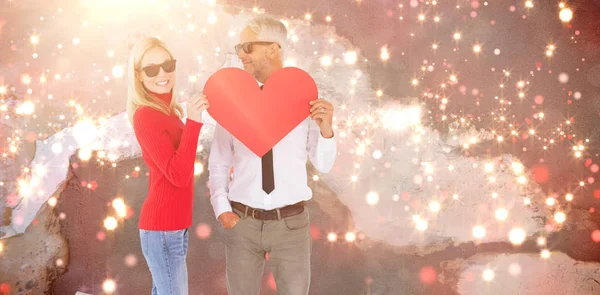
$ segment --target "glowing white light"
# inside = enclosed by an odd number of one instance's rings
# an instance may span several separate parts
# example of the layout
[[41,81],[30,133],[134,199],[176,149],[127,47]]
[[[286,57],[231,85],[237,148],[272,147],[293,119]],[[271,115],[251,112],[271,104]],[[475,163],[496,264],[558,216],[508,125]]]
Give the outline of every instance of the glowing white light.
[[473,229],[473,236],[477,239],[482,239],[486,234],[486,229],[482,226],[478,225],[480,226],[475,226]]
[[433,201],[429,203],[429,209],[433,212],[435,213],[440,211],[441,207],[441,205],[440,203],[436,201]]
[[29,101],[24,101],[16,110],[17,114],[24,115],[32,115],[35,111],[35,105],[33,102]]
[[559,82],[564,84],[568,82],[569,80],[569,75],[566,73],[562,73],[560,74],[559,74],[558,78]]
[[424,163],[425,169],[425,173],[428,174],[432,174],[434,172],[434,168],[431,164],[427,163]]
[[327,238],[329,242],[333,242],[337,241],[337,235],[334,233],[329,233],[327,237]]
[[380,160],[383,155],[382,151],[380,150],[375,150],[372,155],[374,159],[378,160],[379,158]]
[[113,217],[107,217],[104,221],[104,226],[107,230],[112,231],[112,230],[116,229],[117,225],[117,220]]
[[556,212],[554,216],[555,221],[560,224],[564,223],[566,220],[566,214],[563,212]]
[[112,68],[112,73],[113,77],[118,78],[119,78],[123,77],[124,73],[124,70],[122,66],[118,65],[117,65]]
[[217,16],[213,13],[210,13],[209,17],[208,18],[208,23],[212,25],[216,24],[217,20]]
[[375,192],[369,192],[366,197],[367,204],[372,205],[376,205],[379,201],[379,195]]
[[114,199],[112,203],[113,208],[116,210],[118,216],[122,218],[123,218],[127,216],[127,209],[125,204],[122,198],[116,198],[118,199]]
[[561,20],[561,21],[566,23],[571,21],[573,17],[573,12],[571,9],[567,8],[562,8],[559,13],[559,17]]
[[332,63],[332,58],[329,56],[322,56],[321,59],[321,65],[324,66],[330,66]]
[[203,164],[199,162],[195,162],[194,165],[194,175],[197,175],[195,176],[202,174],[204,171],[204,166]]
[[91,158],[92,154],[92,150],[88,148],[81,148],[78,153],[78,157],[83,161],[87,161]]
[[26,198],[31,196],[33,194],[31,184],[28,183],[24,181],[19,181],[19,185],[18,189],[19,195],[20,195]]
[[566,193],[565,199],[568,201],[572,201],[574,197],[573,194],[569,193],[567,195]]
[[495,215],[496,219],[502,221],[506,220],[508,216],[508,212],[507,210],[503,208],[500,208],[496,210]]
[[524,230],[519,228],[515,228],[511,230],[509,234],[509,238],[510,242],[514,245],[520,245],[524,242],[526,238],[526,234]]
[[418,219],[416,222],[416,226],[417,230],[421,231],[425,231],[428,227],[428,222],[422,219]]
[[382,47],[381,50],[380,57],[383,61],[387,61],[390,57],[389,51],[388,50],[386,46]]
[[104,292],[110,294],[115,292],[116,290],[116,284],[113,280],[109,279],[108,279],[104,281],[102,287]]
[[551,255],[551,252],[549,250],[545,249],[540,252],[540,255],[543,260],[544,259],[549,259]]
[[356,51],[349,51],[344,54],[344,59],[347,64],[355,64],[358,58],[357,53]]
[[284,67],[296,67],[296,65],[297,65],[295,60],[293,59],[286,59],[286,61],[284,63]]
[[512,167],[513,171],[517,174],[519,174],[523,173],[524,169],[524,167],[521,163],[515,162],[512,163]]
[[533,2],[534,1],[529,0],[525,2],[525,7],[529,8],[533,8],[534,7]]
[[545,246],[547,241],[545,237],[539,237],[537,240],[537,245],[541,247],[541,246]]
[[494,271],[490,269],[487,269],[483,271],[482,275],[483,279],[487,282],[494,280],[495,276],[495,275]]
[[410,107],[406,108],[394,109],[389,109],[383,112],[381,119],[384,128],[395,130],[403,130],[411,126],[420,125],[421,111],[419,107]]
[[74,138],[80,146],[84,147],[89,145],[93,143],[96,138],[97,128],[92,121],[88,119],[83,119],[85,120],[78,121],[72,129],[72,131]]
[[354,242],[356,239],[356,234],[352,232],[348,232],[347,234],[346,232],[345,238],[347,242]]

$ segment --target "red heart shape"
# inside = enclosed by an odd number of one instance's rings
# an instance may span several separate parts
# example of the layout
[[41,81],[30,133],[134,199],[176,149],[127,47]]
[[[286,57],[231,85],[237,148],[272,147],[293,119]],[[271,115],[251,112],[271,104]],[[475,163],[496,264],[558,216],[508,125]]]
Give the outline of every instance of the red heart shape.
[[318,98],[318,88],[310,75],[301,69],[293,67],[286,67],[271,74],[261,91],[254,77],[244,70],[237,68],[224,68],[210,76],[203,91],[210,103],[209,114],[222,126],[260,158],[265,154],[291,131],[310,115],[310,107],[309,102]]

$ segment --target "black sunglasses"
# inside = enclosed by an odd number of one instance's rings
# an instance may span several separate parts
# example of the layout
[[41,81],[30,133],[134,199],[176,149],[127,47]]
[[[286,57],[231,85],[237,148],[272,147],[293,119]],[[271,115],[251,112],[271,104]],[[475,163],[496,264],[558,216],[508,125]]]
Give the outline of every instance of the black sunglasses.
[[146,66],[142,68],[146,75],[151,78],[157,76],[161,67],[165,72],[169,73],[173,72],[176,68],[176,60],[172,59],[171,60],[167,60],[161,64],[155,65],[154,64]]
[[253,41],[255,42],[248,42],[241,44],[239,44],[235,45],[235,51],[238,55],[241,49],[242,50],[247,54],[251,54],[253,51],[253,45],[266,45],[277,44],[281,49],[281,45],[280,45],[275,42],[257,41]]

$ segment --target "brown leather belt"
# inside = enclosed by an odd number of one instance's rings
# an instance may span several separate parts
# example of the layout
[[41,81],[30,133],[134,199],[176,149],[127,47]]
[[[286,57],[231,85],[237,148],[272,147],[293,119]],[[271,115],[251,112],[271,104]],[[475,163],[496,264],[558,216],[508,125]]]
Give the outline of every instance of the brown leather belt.
[[240,211],[250,217],[260,220],[280,220],[292,216],[297,215],[304,212],[306,201],[302,201],[295,204],[286,206],[281,208],[270,210],[257,209],[250,207],[238,202],[230,201],[233,208]]

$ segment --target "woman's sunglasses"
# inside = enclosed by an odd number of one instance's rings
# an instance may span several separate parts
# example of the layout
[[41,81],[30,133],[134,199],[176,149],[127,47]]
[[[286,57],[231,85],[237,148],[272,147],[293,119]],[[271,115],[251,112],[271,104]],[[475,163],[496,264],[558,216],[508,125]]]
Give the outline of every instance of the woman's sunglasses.
[[241,44],[239,44],[235,45],[235,51],[238,55],[240,52],[240,50],[242,50],[247,54],[251,54],[253,51],[253,45],[266,45],[277,44],[281,49],[281,46],[275,42],[257,41],[253,42],[248,42]]
[[149,65],[142,68],[142,69],[146,75],[150,78],[157,76],[161,67],[165,72],[169,73],[173,72],[176,68],[176,60],[172,59],[173,60],[168,60],[162,63],[163,64],[153,65]]

